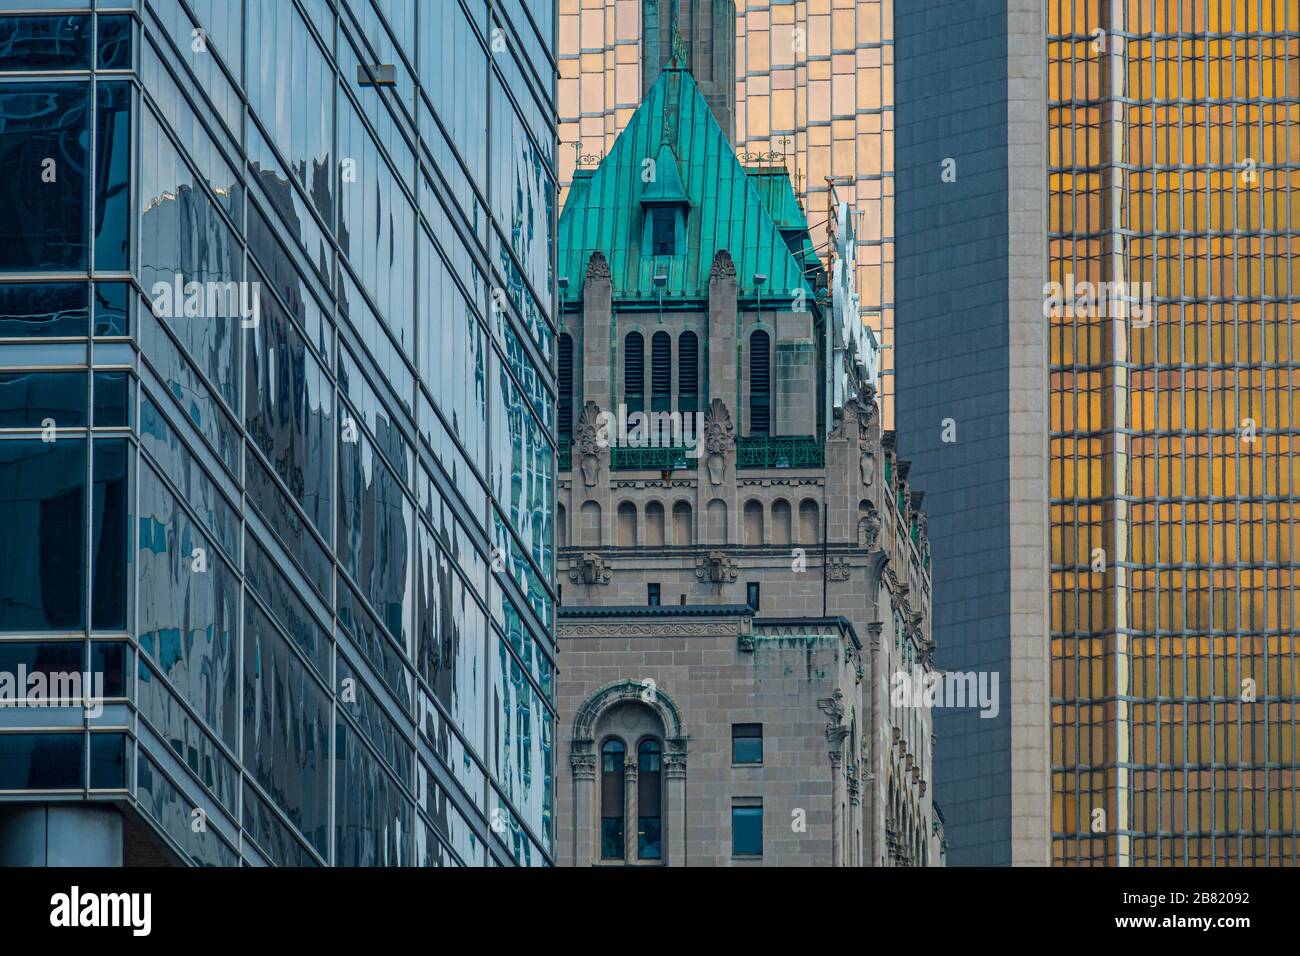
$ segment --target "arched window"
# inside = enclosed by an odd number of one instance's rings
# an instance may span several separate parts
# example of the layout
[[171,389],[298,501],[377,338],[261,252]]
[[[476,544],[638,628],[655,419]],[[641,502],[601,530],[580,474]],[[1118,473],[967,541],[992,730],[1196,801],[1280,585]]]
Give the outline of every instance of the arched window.
[[[558,354],[558,433],[561,441],[571,441],[573,428],[574,388],[573,341],[569,334],[560,334]],[[560,465],[566,469],[569,463],[563,460]]]
[[766,437],[770,431],[770,348],[769,337],[766,331],[758,330],[750,336],[750,361],[749,436]]
[[764,516],[762,503],[757,500],[751,499],[745,503],[743,511],[744,543],[748,545],[764,545]]
[[792,543],[792,513],[790,503],[784,499],[777,499],[772,506],[772,544],[777,545],[788,545]]
[[624,350],[624,400],[629,414],[644,411],[644,394],[645,390],[644,373],[644,337],[638,332],[631,332],[626,336]]
[[646,505],[645,516],[645,544],[650,547],[662,547],[666,544],[665,535],[665,515],[663,505],[657,502],[651,502]]
[[638,860],[662,860],[662,758],[661,747],[657,740],[648,739],[641,742],[638,749],[638,802],[637,807],[638,821]]
[[711,544],[722,544],[727,543],[728,533],[728,515],[726,503],[723,499],[714,498],[707,504],[705,514],[706,541]]
[[807,498],[800,502],[799,513],[800,536],[799,540],[801,544],[816,544],[820,540],[821,524],[821,517],[820,508],[816,500]]
[[693,413],[699,411],[699,355],[698,340],[695,332],[687,331],[680,335],[678,345],[678,408],[683,413]]
[[612,739],[606,741],[601,750],[601,860],[624,860],[624,832],[625,746],[620,740]]
[[619,505],[619,548],[637,548],[637,506],[628,500]]
[[693,533],[692,510],[690,505],[682,500],[673,505],[673,533],[674,537],[673,544],[679,546],[688,546],[693,544]]

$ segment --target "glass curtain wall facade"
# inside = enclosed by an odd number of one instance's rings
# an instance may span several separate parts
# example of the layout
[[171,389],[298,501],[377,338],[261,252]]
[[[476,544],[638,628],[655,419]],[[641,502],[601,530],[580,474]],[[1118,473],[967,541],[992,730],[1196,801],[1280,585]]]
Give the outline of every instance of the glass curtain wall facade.
[[1297,621],[1295,396],[1300,380],[1296,262],[1300,255],[1300,10],[1293,0],[1049,0],[1047,7],[1049,280],[1063,284],[1126,282],[1139,309],[1109,307],[1080,293],[1050,313],[1051,691],[1053,861],[1058,864],[1269,865],[1297,863]]
[[0,392],[0,672],[102,674],[103,713],[68,707],[0,707],[0,809],[47,800],[128,806],[178,858],[195,864],[546,865],[553,859],[554,594],[554,269],[556,175],[555,0],[119,0],[0,3]]
[[[884,345],[892,346],[894,316],[893,41],[892,0],[736,0],[736,67],[735,146],[750,154],[781,154],[809,218],[819,253],[826,237],[831,176],[838,199],[849,201],[859,215],[857,284],[864,319]],[[608,151],[642,99],[644,5],[665,0],[559,0],[559,45],[560,181],[566,189],[580,158],[591,166]],[[893,428],[893,357],[889,346],[882,353],[880,395],[884,428]]]

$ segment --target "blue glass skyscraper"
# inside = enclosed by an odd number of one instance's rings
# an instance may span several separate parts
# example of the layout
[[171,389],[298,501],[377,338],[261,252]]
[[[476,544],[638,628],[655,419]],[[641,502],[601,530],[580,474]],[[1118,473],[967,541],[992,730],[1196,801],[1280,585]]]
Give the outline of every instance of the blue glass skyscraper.
[[555,0],[99,0],[0,0],[0,472],[0,864],[185,862],[206,865],[547,865],[553,858],[554,605]]

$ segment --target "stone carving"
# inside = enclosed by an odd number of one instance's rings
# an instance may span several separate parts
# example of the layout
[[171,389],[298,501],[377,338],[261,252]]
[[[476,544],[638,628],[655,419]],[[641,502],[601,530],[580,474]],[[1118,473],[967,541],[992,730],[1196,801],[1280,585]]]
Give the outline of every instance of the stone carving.
[[745,617],[741,619],[738,631],[738,649],[742,652],[752,653],[755,649],[755,640],[753,632],[753,619],[749,617]]
[[571,767],[575,777],[581,779],[595,779],[597,760],[595,754],[574,752],[570,756]]
[[840,582],[850,580],[852,568],[847,562],[839,559],[831,559],[827,565],[827,576],[829,580]]
[[[850,733],[850,729],[843,724],[845,711],[844,696],[843,691],[837,688],[831,697],[819,699],[817,703],[818,708],[829,718],[826,728],[826,738],[837,749],[846,736]],[[838,762],[834,755],[842,752],[838,750],[832,752],[832,762],[838,766]]]
[[869,551],[876,550],[879,544],[881,528],[881,521],[878,513],[873,505],[868,504],[868,513],[859,520],[858,529],[859,546]]
[[593,253],[589,260],[587,271],[587,280],[600,280],[609,281],[611,278],[611,272],[608,262],[603,253],[598,251]]
[[720,398],[714,398],[706,411],[704,422],[706,449],[708,454],[706,463],[711,483],[716,486],[721,484],[725,476],[725,464],[726,456],[735,446],[735,427],[725,403]]
[[684,750],[675,751],[670,749],[662,754],[661,758],[666,775],[669,779],[686,777],[687,756]]
[[864,446],[860,458],[860,472],[861,482],[864,488],[870,488],[874,482],[876,466],[875,457],[872,450]]
[[599,554],[589,552],[583,554],[580,558],[571,560],[568,571],[569,580],[576,583],[580,582],[587,585],[608,584],[612,577],[612,569]]
[[714,583],[730,583],[735,581],[738,575],[738,566],[724,551],[708,551],[706,556],[699,559],[696,568],[696,576],[698,580]]
[[713,260],[710,276],[710,280],[719,279],[736,279],[736,269],[734,261],[728,251],[724,249],[718,251]]
[[603,451],[600,436],[600,408],[594,401],[587,401],[577,423],[575,444],[581,457],[580,465],[585,487],[590,488],[594,487],[598,481],[600,470],[600,456]]

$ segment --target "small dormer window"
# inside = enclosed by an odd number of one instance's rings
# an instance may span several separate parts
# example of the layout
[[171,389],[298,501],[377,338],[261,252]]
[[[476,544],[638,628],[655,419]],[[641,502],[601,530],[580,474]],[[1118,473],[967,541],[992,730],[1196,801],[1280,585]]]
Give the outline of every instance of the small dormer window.
[[676,255],[676,235],[678,212],[677,208],[670,206],[658,206],[649,208],[649,214],[651,218],[650,230],[651,236],[651,255]]

